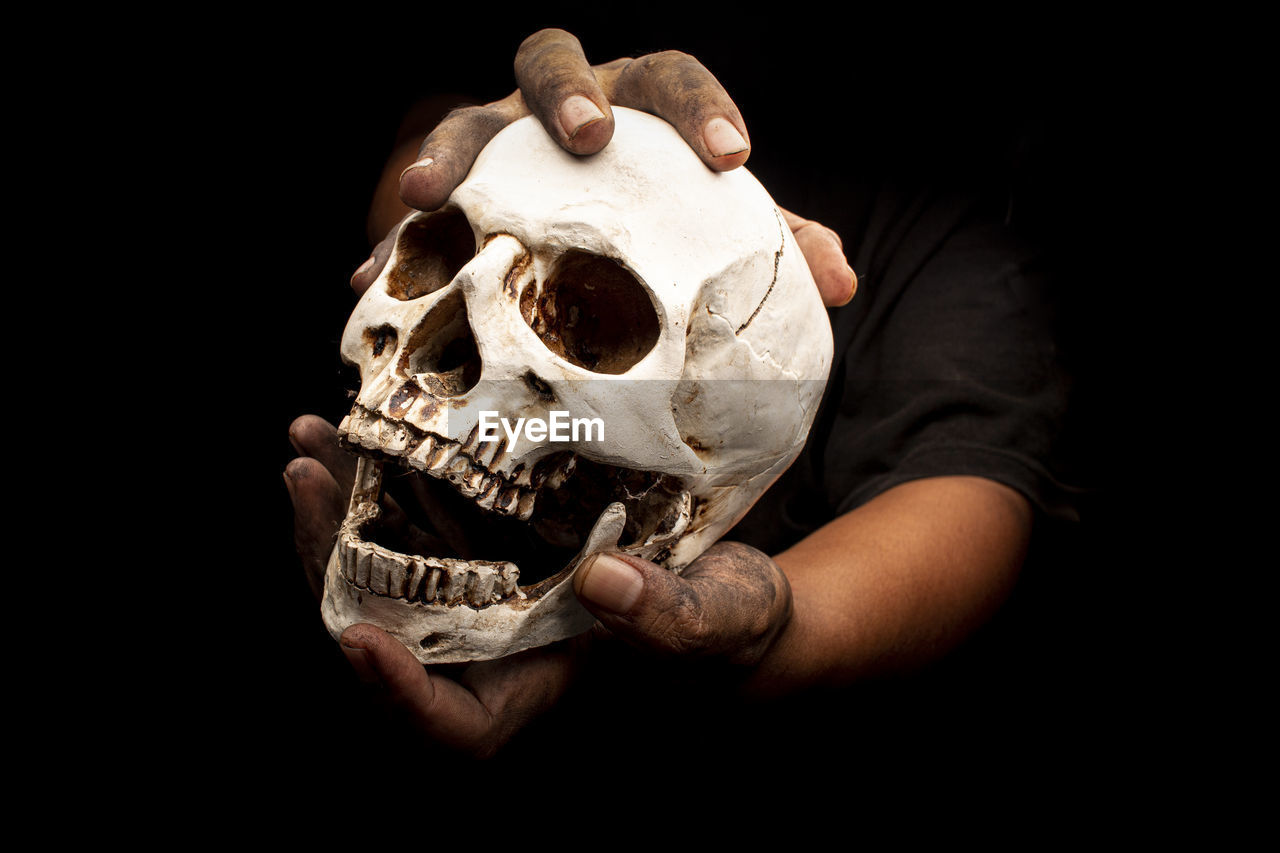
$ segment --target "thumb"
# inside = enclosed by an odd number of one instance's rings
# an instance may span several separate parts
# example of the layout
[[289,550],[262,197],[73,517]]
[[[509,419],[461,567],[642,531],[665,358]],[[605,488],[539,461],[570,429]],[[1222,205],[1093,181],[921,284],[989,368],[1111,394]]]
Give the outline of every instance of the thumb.
[[791,616],[791,593],[785,576],[768,555],[742,544],[721,542],[716,544],[679,576],[651,562],[626,554],[600,553],[586,561],[574,576],[574,588],[581,602],[608,630],[634,644],[664,654],[723,657],[734,663],[755,663]]

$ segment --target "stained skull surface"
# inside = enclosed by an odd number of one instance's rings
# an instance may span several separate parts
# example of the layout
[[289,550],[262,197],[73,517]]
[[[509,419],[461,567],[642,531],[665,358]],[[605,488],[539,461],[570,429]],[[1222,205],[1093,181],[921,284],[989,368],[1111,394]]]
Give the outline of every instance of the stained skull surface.
[[[584,557],[606,549],[636,554],[678,573],[734,524],[800,452],[822,394],[832,354],[831,328],[804,259],[771,198],[745,168],[719,174],[708,169],[668,124],[646,114],[616,108],[614,140],[596,156],[578,157],[561,150],[534,119],[518,120],[495,137],[441,211],[412,214],[399,225],[393,255],[349,318],[341,355],[360,370],[360,393],[338,432],[345,447],[361,456],[349,511],[329,560],[321,615],[335,639],[351,624],[368,621],[395,635],[425,664],[492,659],[575,635],[595,621],[574,597],[570,577]],[[431,534],[387,517],[378,503],[384,485],[431,507],[431,516],[417,519]]]

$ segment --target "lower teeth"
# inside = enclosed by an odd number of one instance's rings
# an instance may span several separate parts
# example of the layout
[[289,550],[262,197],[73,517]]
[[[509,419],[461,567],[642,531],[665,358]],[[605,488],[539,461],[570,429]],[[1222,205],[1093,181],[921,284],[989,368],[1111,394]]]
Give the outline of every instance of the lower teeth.
[[[534,509],[534,489],[505,488],[501,475],[463,470],[445,472],[449,482],[419,474],[397,458],[409,475],[384,478],[384,461],[360,456],[345,531],[353,539],[342,568],[348,580],[377,594],[414,601],[482,606],[523,594],[516,583],[524,579],[526,590],[575,566],[582,557],[606,548],[615,549],[623,536],[632,543],[621,551],[663,561],[688,524],[692,510],[689,492],[677,492],[675,484],[654,473],[613,468],[568,457],[540,466],[542,512],[528,524]],[[395,529],[382,522],[376,509],[384,487],[410,517]],[[572,489],[557,491],[550,488],[576,466],[580,469]],[[512,563],[477,558],[498,555],[522,554],[519,569]],[[473,545],[481,542],[482,554]]]

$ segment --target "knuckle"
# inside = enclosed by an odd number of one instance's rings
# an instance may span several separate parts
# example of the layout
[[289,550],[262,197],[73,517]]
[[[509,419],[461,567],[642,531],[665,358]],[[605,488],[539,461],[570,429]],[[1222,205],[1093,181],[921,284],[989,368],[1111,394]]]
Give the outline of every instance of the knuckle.
[[716,592],[717,609],[725,623],[719,627],[726,636],[725,649],[731,663],[750,663],[756,661],[791,617],[792,595],[788,579],[779,566],[766,554],[745,544],[727,541],[718,543],[707,551],[699,561],[698,581]]
[[648,72],[666,85],[673,86],[688,97],[696,93],[700,99],[716,98],[723,90],[716,79],[695,56],[676,50],[669,50],[649,56]]
[[734,573],[753,577],[770,578],[780,574],[780,570],[770,557],[758,549],[743,543],[731,541],[720,541],[706,551],[704,557],[727,563]]
[[814,220],[802,219],[793,229],[793,233],[799,240],[802,232],[806,240],[820,239],[833,244],[843,251],[843,243],[837,231]]
[[467,127],[482,126],[501,120],[500,110],[496,105],[490,104],[488,105],[473,105],[456,108],[450,111],[441,122],[433,136],[442,129],[448,127]]
[[540,68],[535,78],[530,81],[532,90],[529,95],[545,107],[557,106],[560,99],[569,94],[577,93],[583,89],[588,81],[581,68],[572,63],[567,62],[556,65],[550,65]]
[[594,66],[592,70],[598,72],[605,72],[615,74],[623,72],[635,62],[634,58],[623,57],[609,62]]
[[675,50],[669,50],[643,56],[631,62],[623,72],[629,76],[645,80],[649,85],[680,81],[687,86],[692,82],[696,85],[696,75],[703,70],[701,64],[691,55]]
[[702,621],[695,617],[681,616],[673,620],[670,631],[667,635],[667,641],[671,650],[679,655],[697,656],[707,653],[710,649],[710,642]]
[[477,140],[488,141],[512,120],[501,102],[491,104],[463,106],[451,110],[425,139],[420,147],[418,154],[419,159],[428,156],[447,159],[452,155],[463,156],[474,147]]
[[692,64],[701,67],[701,63],[696,58],[689,54],[678,50],[667,50],[648,55],[654,64],[666,67],[687,65]]
[[700,128],[713,114],[736,115],[736,108],[719,82],[695,57],[681,51],[671,50],[645,56],[633,61],[619,76],[619,87],[627,98],[637,101],[643,109],[655,112],[678,126]]
[[531,93],[535,97],[557,97],[560,90],[569,89],[581,89],[591,74],[580,45],[573,35],[563,30],[545,29],[533,34],[523,42],[517,52],[515,63],[515,69],[518,85],[528,98]]
[[535,51],[552,43],[568,40],[576,41],[576,37],[567,31],[559,28],[543,28],[533,33],[524,39],[517,51],[517,55],[530,51]]
[[673,605],[665,609],[656,617],[653,627],[654,633],[668,651],[678,655],[699,655],[707,652],[711,644],[711,636],[700,601],[694,591],[685,589],[681,591],[679,598]]

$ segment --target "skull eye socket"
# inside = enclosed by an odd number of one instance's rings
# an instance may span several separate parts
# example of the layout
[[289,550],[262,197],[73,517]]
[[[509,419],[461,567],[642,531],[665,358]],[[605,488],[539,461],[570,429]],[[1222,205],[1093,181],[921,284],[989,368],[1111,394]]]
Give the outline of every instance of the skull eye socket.
[[540,294],[535,295],[530,284],[520,300],[522,316],[551,352],[578,366],[598,373],[622,375],[652,351],[660,336],[659,319],[648,292],[633,273],[614,260],[580,251],[571,251],[562,255]]
[[435,292],[449,284],[466,263],[474,257],[476,250],[473,232],[464,214],[456,209],[446,209],[434,215],[411,222],[402,229],[397,240],[395,265],[387,275],[387,292],[396,299],[407,301]]

